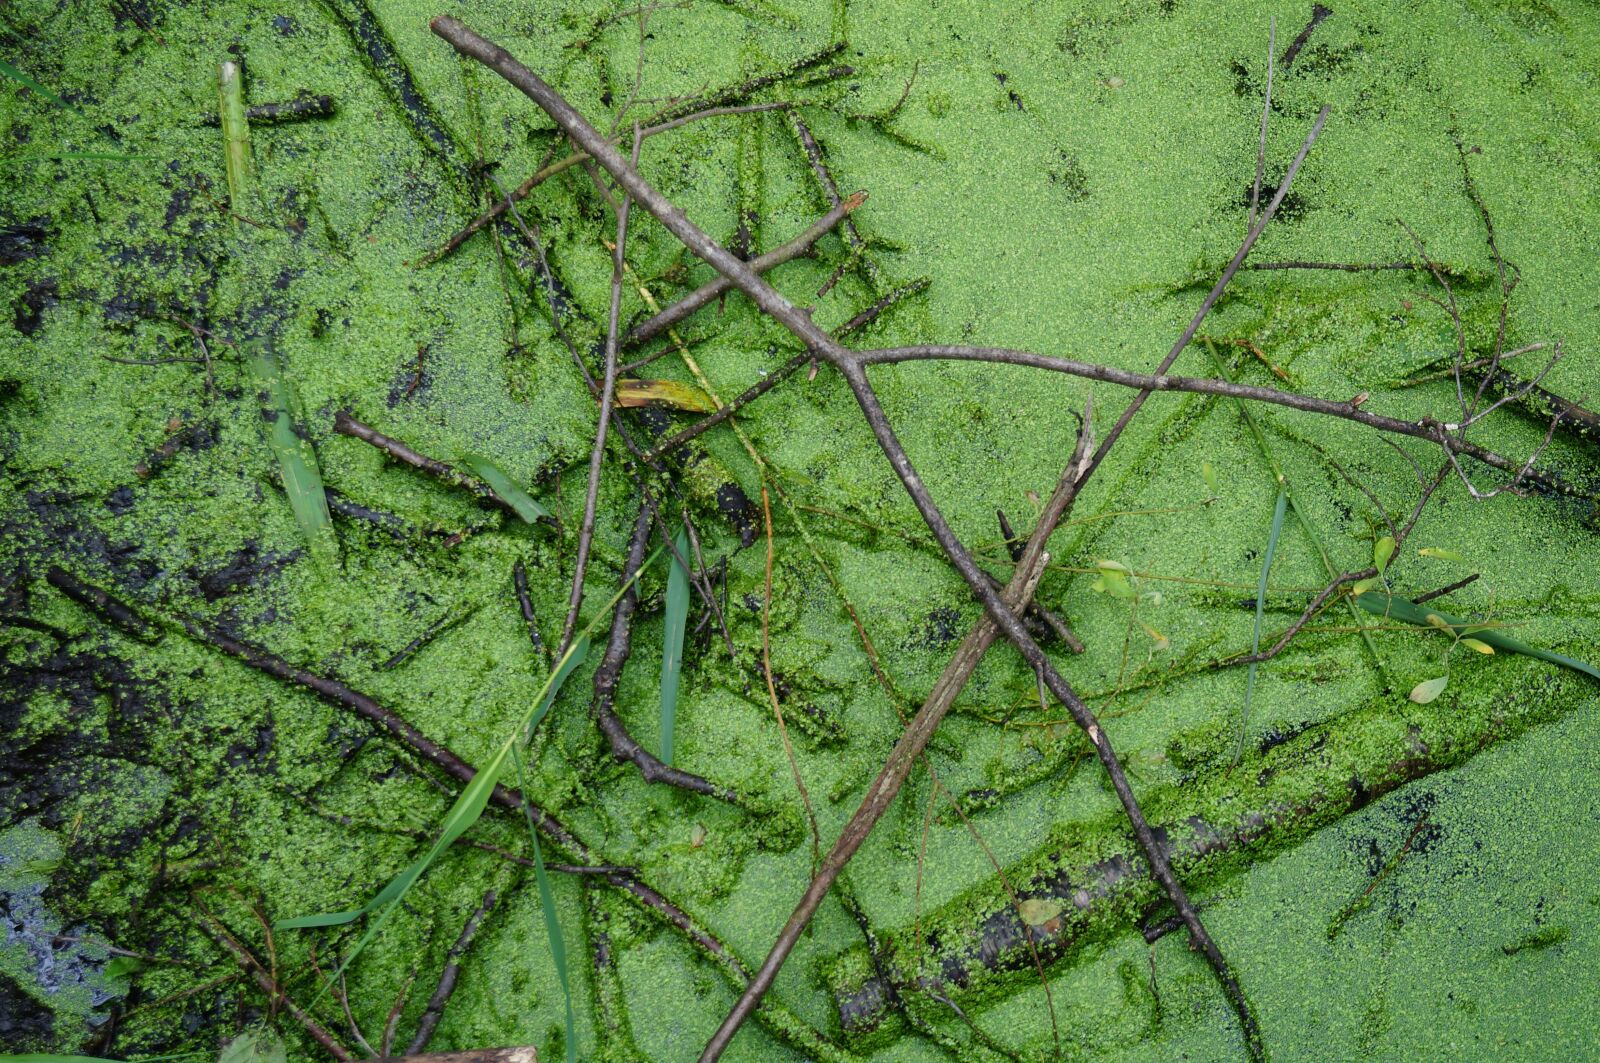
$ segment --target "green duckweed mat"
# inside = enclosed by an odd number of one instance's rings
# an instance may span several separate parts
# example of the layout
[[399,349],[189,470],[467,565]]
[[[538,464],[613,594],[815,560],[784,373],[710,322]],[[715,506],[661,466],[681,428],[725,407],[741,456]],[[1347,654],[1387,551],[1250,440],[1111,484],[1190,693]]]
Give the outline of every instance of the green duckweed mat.
[[[1325,102],[1331,118],[1251,260],[1419,264],[1406,224],[1446,268],[1472,358],[1492,351],[1503,300],[1465,164],[1519,280],[1509,299],[1505,346],[1564,345],[1542,387],[1576,401],[1599,394],[1600,126],[1600,11],[1576,0],[1341,1],[1283,58],[1314,12],[1305,3],[701,0],[652,10],[643,45],[632,3],[370,0],[16,0],[0,9],[0,58],[60,99],[0,76],[0,1050],[204,1058],[265,1023],[298,1061],[329,1058],[205,931],[222,924],[335,1036],[355,1047],[349,1020],[319,988],[361,929],[267,931],[273,921],[360,906],[425,850],[457,786],[360,718],[170,630],[156,643],[129,637],[46,582],[55,565],[161,618],[187,614],[365,692],[472,763],[498,750],[545,680],[512,587],[520,560],[543,641],[557,642],[565,612],[597,414],[550,311],[586,360],[604,335],[614,220],[583,168],[568,169],[447,259],[420,262],[483,208],[484,173],[509,188],[562,151],[547,117],[429,33],[428,18],[450,12],[511,50],[599,125],[759,81],[738,103],[791,102],[842,193],[869,193],[853,220],[771,278],[829,328],[909,284],[859,343],[995,343],[1153,371],[1246,233],[1273,18],[1277,45],[1265,178],[1273,188]],[[1088,646],[1052,654],[1098,714],[1251,1000],[1274,1059],[1600,1057],[1600,780],[1596,682],[1538,659],[1474,653],[1440,633],[1335,605],[1257,674],[1236,764],[1246,673],[1211,662],[1249,649],[1280,466],[1294,496],[1269,575],[1262,632],[1280,632],[1334,572],[1361,568],[1420,493],[1411,464],[1364,426],[1263,406],[1190,395],[1152,397],[1056,536],[1039,596]],[[1015,651],[997,646],[976,674],[928,754],[970,831],[920,769],[843,877],[861,918],[829,898],[772,991],[786,1018],[746,1024],[726,1059],[1244,1059],[1234,1013],[1148,883],[1110,789],[1059,705],[1045,709]],[[727,426],[706,434],[670,494],[718,568],[728,641],[697,597],[689,605],[674,762],[739,792],[742,806],[646,784],[604,746],[588,709],[596,652],[565,686],[530,753],[528,790],[609,864],[631,867],[755,967],[810,877],[812,847],[761,673],[765,549],[757,466]],[[738,418],[777,483],[770,633],[776,683],[825,844],[838,835],[879,764],[979,610],[931,542],[836,373],[786,380]],[[351,1017],[375,1047],[391,1012],[408,1044],[464,922],[496,890],[431,1048],[526,1044],[564,1058],[564,1001],[531,871],[527,831],[512,816],[488,815],[432,868],[345,975]],[[1243,271],[1203,327],[1236,380],[1343,400],[1396,417],[1458,419],[1452,380],[1397,386],[1446,366],[1457,336],[1425,271]],[[1481,502],[1448,478],[1387,572],[1407,598],[1478,573],[1438,607],[1582,661],[1600,657],[1596,439],[1559,427],[1540,460],[1581,497],[1503,493]],[[1085,402],[1103,434],[1130,393],[1026,368],[922,363],[873,371],[885,407],[952,525],[997,575],[1010,570],[994,510],[1024,529],[1066,462]],[[739,988],[674,928],[595,877],[552,872],[582,1059],[694,1059]],[[759,251],[791,238],[828,208],[795,119],[775,110],[704,119],[645,142],[641,171],[720,241]],[[692,357],[725,400],[790,359],[794,342],[736,296],[681,326]],[[561,520],[526,524],[332,429],[338,410],[447,462],[481,456]],[[617,710],[642,745],[657,750],[667,564],[648,569]],[[711,278],[662,227],[635,211],[623,319],[648,315],[636,279],[664,304]],[[241,61],[248,106],[327,95],[331,114],[248,123],[254,174],[230,199],[216,69]],[[586,622],[616,589],[639,494],[615,448],[601,480]],[[277,463],[285,452],[311,454],[333,498],[332,538],[303,535]],[[269,344],[302,436],[269,439],[244,341]],[[1544,442],[1549,417],[1513,404],[1475,428],[1474,439],[1520,461]],[[1132,598],[1094,589],[1101,560],[1130,568]],[[641,438],[693,416],[657,410],[633,421]],[[1209,377],[1218,367],[1197,343],[1176,369]],[[673,351],[644,375],[695,382]],[[1423,705],[1407,693],[1447,673],[1443,694]],[[525,232],[538,225],[555,295]],[[1510,363],[1531,377],[1554,346]],[[882,662],[876,678],[851,610]],[[1438,451],[1405,443],[1430,472]]]

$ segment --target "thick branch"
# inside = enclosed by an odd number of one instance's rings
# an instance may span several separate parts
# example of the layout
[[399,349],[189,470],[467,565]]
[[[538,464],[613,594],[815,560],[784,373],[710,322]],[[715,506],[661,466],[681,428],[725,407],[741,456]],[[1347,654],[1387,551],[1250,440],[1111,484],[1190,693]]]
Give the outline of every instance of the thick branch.
[[[702,1058],[715,1058],[746,1018],[757,1007],[835,880],[895,799],[912,767],[999,633],[993,621],[985,616],[971,629],[933,687],[923,705],[895,745],[861,803],[796,906],[763,963],[715,1035]],[[1089,431],[1086,421],[1077,449],[1040,517],[1003,593],[1009,607],[1020,610],[1030,601],[1049,559],[1043,547],[1076,498],[1077,478],[1087,454]]]
[[[432,29],[462,53],[489,66],[536,102],[629,193],[694,253],[735,283],[760,309],[786,327],[812,351],[836,366],[843,373],[882,449],[935,538],[995,622],[1088,735],[1134,828],[1134,833],[1156,877],[1189,928],[1193,942],[1207,956],[1237,1013],[1252,1057],[1265,1057],[1255,1019],[1225,958],[1210,937],[1157,842],[1098,721],[1055,668],[952,531],[896,437],[856,355],[829,337],[801,310],[700,229],[634,170],[576,110],[538,77],[506,52],[447,15],[432,20]],[[1185,346],[1198,324],[1198,316],[1171,355]],[[716,1059],[721,1050],[714,1040],[702,1060]],[[1118,425],[1125,424],[1140,400],[1136,401]],[[1276,201],[1280,203],[1287,186],[1280,187]]]

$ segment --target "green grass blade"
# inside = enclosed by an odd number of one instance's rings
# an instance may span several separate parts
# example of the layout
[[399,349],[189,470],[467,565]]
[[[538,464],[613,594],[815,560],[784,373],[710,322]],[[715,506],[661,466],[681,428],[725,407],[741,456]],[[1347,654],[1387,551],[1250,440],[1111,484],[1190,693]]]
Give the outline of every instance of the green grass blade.
[[337,545],[316,454],[297,419],[295,393],[279,358],[263,341],[251,340],[239,346],[261,390],[262,415],[269,442],[277,461],[285,490],[296,519],[314,556],[337,559]]
[[18,68],[4,60],[0,60],[0,74],[25,86],[36,93],[64,108],[71,107],[65,100],[25,74]]
[[513,480],[497,466],[486,458],[477,455],[469,454],[462,457],[461,461],[490,486],[495,493],[510,504],[524,522],[532,524],[541,519],[553,519],[549,511],[530,496]]
[[[353,948],[325,981],[310,1006],[314,1006],[370,943],[399,906],[399,902],[433,862],[483,814],[497,779],[534,723],[544,716],[563,682],[587,652],[593,632],[638,577],[637,573],[625,582],[582,631],[544,683],[532,707],[490,759],[480,767],[445,817],[439,836],[424,856],[404,870],[367,904],[350,912],[298,917],[275,922],[275,929],[285,929],[341,925],[367,913],[376,916]],[[660,552],[659,548],[640,568],[641,573]]]
[[[565,1054],[567,1063],[576,1063],[576,1027],[565,945],[535,825],[530,810],[524,804],[524,811],[533,845],[536,883],[551,956],[563,992],[565,1008]],[[514,746],[513,756],[521,789],[526,792],[527,787],[521,754]]]
[[677,554],[669,559],[670,568],[667,585],[665,607],[665,627],[660,692],[661,760],[670,767],[673,763],[675,721],[681,672],[683,647],[690,596],[689,573],[678,557],[687,558],[688,546],[687,531],[685,527],[680,529],[674,541]]
[[[1356,597],[1355,601],[1358,606],[1370,613],[1425,627],[1433,626],[1426,618],[1430,614],[1438,616],[1460,635],[1470,629],[1477,628],[1476,623],[1459,619],[1443,612],[1418,605],[1404,598],[1390,596],[1374,591],[1368,591]],[[1528,656],[1565,667],[1600,680],[1600,668],[1586,662],[1524,643],[1492,627],[1471,630],[1471,636],[1497,649]]]
[[590,644],[590,636],[586,631],[576,639],[572,649],[558,664],[552,681],[525,729],[525,735],[530,738],[549,710],[557,694],[571,672],[586,658]]
[[247,213],[251,207],[248,200],[252,174],[248,124],[245,111],[241,64],[232,60],[223,60],[218,67],[219,116],[224,142],[226,175],[229,188],[231,209],[237,214]]
[[[1287,509],[1288,493],[1281,489],[1277,498],[1259,578],[1252,641],[1252,655],[1259,654],[1265,602],[1269,575],[1281,533]],[[1246,690],[1241,713],[1238,741],[1234,759],[1236,765],[1241,758],[1246,738],[1246,727],[1259,662],[1252,661],[1248,669]]]
[[[1329,579],[1335,578],[1339,573],[1316,530],[1299,504],[1294,490],[1271,448],[1265,434],[1245,400],[1235,399],[1242,420],[1250,431],[1276,483],[1288,496],[1289,504],[1307,538],[1316,550]],[[1370,633],[1362,629],[1360,635],[1380,675],[1387,683],[1387,674],[1381,657]],[[1223,380],[1232,383],[1233,378],[1226,364],[1216,350],[1214,343],[1208,338],[1205,342],[1218,374]],[[1360,616],[1353,604],[1345,601],[1353,619],[1360,627]]]
[[[445,817],[442,831],[428,852],[399,874],[364,906],[352,910],[291,918],[275,922],[274,929],[295,929],[341,925],[373,912],[380,912],[380,916],[362,939],[356,951],[360,950],[387,918],[393,907],[409,890],[437,857],[475,823],[483,811],[508,757],[527,726],[517,731],[474,776]],[[533,720],[541,719],[558,692],[561,684],[587,653],[589,642],[585,636],[575,641],[554,673],[546,680],[535,711],[528,717]]]

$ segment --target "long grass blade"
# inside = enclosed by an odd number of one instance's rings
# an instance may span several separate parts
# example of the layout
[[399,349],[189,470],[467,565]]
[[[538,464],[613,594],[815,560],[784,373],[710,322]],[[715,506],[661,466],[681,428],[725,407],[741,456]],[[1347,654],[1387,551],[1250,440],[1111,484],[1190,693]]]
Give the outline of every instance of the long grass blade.
[[[1276,502],[1267,545],[1263,558],[1258,585],[1252,643],[1252,655],[1259,654],[1265,602],[1270,572],[1287,511],[1288,493],[1280,489]],[[1248,669],[1246,690],[1241,713],[1238,739],[1234,759],[1236,765],[1241,758],[1246,737],[1247,722],[1259,662],[1252,661]]]
[[[325,982],[311,1005],[318,1003],[394,914],[405,894],[450,845],[475,824],[486,808],[496,781],[535,724],[544,717],[564,681],[588,652],[591,634],[639,576],[628,579],[583,630],[542,685],[536,701],[498,750],[481,766],[443,819],[439,836],[426,854],[399,874],[365,906],[349,911],[291,918],[274,923],[275,930],[341,925],[367,914],[375,915],[366,931]],[[639,568],[641,573],[659,553],[659,549]]]
[[250,210],[248,198],[252,175],[248,122],[246,117],[243,90],[243,72],[240,64],[232,60],[223,60],[218,67],[219,116],[224,142],[226,175],[229,188],[231,209],[237,214]]
[[[524,804],[524,810],[533,847],[536,883],[551,956],[563,992],[565,1009],[565,1055],[567,1063],[576,1063],[576,1026],[565,944],[536,829],[530,809]],[[527,786],[520,752],[514,747],[513,756],[521,789],[526,793]]]
[[[1334,578],[1338,572],[1319,534],[1298,502],[1296,493],[1267,441],[1266,435],[1251,411],[1250,404],[1241,399],[1235,399],[1242,420],[1250,431],[1262,456],[1280,489],[1288,494],[1289,505],[1293,510],[1305,535],[1316,551],[1329,578]],[[1234,377],[1208,337],[1205,342],[1220,378],[1232,383]],[[1384,665],[1371,634],[1362,627],[1360,634],[1380,675],[1386,675]],[[1345,602],[1357,627],[1361,627],[1360,616],[1353,603]]]
[[665,627],[660,692],[661,760],[670,767],[673,763],[675,722],[680,681],[684,640],[690,596],[689,573],[679,558],[688,558],[687,527],[679,529],[674,541],[676,554],[669,559],[670,568],[667,585],[665,605]]
[[337,545],[316,454],[298,421],[295,392],[279,358],[265,342],[251,339],[239,347],[261,390],[262,417],[292,510],[314,556],[337,558]]
[[437,857],[475,823],[485,808],[508,757],[532,723],[543,717],[558,690],[558,680],[563,681],[588,652],[587,637],[576,640],[555,671],[546,681],[536,708],[528,719],[475,774],[445,817],[442,830],[429,851],[399,874],[365,905],[351,910],[298,917],[277,921],[274,929],[297,929],[341,925],[373,912],[381,913],[356,948],[357,953],[381,926],[400,898],[404,896]]
[[20,69],[4,60],[0,60],[0,75],[20,83],[36,93],[64,108],[71,107],[66,101],[24,73]]
[[1600,680],[1600,668],[1586,662],[1521,642],[1492,627],[1484,627],[1414,603],[1406,599],[1374,591],[1368,591],[1355,597],[1356,604],[1367,612],[1426,627],[1438,625],[1427,619],[1429,615],[1436,616],[1459,636],[1466,634],[1497,649],[1528,656],[1565,667]]
[[505,472],[486,458],[473,454],[463,455],[461,461],[490,486],[496,494],[510,504],[524,522],[532,524],[543,518],[552,519],[550,512],[535,500]]

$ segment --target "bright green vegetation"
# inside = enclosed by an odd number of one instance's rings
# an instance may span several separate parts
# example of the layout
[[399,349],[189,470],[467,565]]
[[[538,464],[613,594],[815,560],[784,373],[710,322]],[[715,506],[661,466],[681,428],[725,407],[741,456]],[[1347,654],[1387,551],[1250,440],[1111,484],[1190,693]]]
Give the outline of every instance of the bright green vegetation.
[[[469,955],[433,1048],[536,1043],[543,1059],[588,1058],[690,1059],[735,998],[730,982],[676,933],[599,882],[551,870],[542,891],[530,870],[464,844],[430,852],[460,792],[350,714],[171,632],[153,647],[126,638],[45,584],[52,562],[154,610],[190,612],[368,693],[471,762],[504,766],[551,672],[530,647],[509,574],[522,559],[546,643],[563,619],[596,407],[558,336],[515,224],[425,269],[410,266],[477,213],[470,167],[486,158],[508,188],[546,160],[552,128],[524,99],[432,37],[420,0],[84,5],[18,0],[0,11],[0,53],[68,107],[8,80],[0,94],[0,612],[52,628],[0,628],[0,903],[29,933],[0,929],[0,1005],[31,1016],[5,1051],[75,1051],[116,1000],[129,1004],[116,1055],[211,1052],[261,1019],[264,997],[235,981],[154,1005],[237,969],[199,928],[202,906],[263,955],[266,923],[360,907],[422,860],[429,865],[358,954],[373,921],[272,932],[289,991],[342,1038],[347,1026],[309,967],[346,970],[354,1013],[371,1039],[415,966],[399,1044],[409,1039],[452,942],[489,887],[502,896]],[[1442,633],[1337,605],[1255,676],[1241,762],[1231,770],[1248,675],[1207,663],[1249,649],[1280,477],[1293,486],[1262,605],[1265,646],[1334,571],[1369,566],[1386,523],[1333,459],[1400,519],[1419,490],[1410,464],[1361,426],[1191,396],[1155,396],[1055,538],[1040,598],[1069,620],[1089,652],[1058,660],[1104,721],[1154,822],[1233,829],[1290,809],[1261,839],[1184,865],[1209,926],[1235,965],[1277,1058],[1577,1058],[1600,992],[1600,899],[1585,873],[1600,839],[1596,682],[1523,653],[1452,653],[1449,684],[1425,705],[1406,694],[1441,673]],[[849,49],[759,97],[800,101],[843,192],[869,191],[856,220],[874,263],[815,296],[851,250],[841,233],[772,276],[832,327],[903,282],[931,281],[868,328],[862,343],[982,341],[1152,369],[1244,234],[1272,14],[1283,49],[1310,11],[1269,3],[702,0],[652,17],[642,96],[688,95],[791,65],[844,37]],[[1519,266],[1507,346],[1562,340],[1568,353],[1544,384],[1567,398],[1600,395],[1592,266],[1600,257],[1600,14],[1578,2],[1340,3],[1275,83],[1266,180],[1274,183],[1324,101],[1333,115],[1255,259],[1390,262],[1415,256],[1398,216],[1449,266],[1474,355],[1491,349],[1499,290],[1450,134],[1458,132],[1506,255]],[[586,711],[594,657],[571,674],[527,751],[527,789],[609,863],[634,866],[754,967],[811,873],[806,828],[760,673],[764,542],[747,547],[714,499],[730,478],[759,499],[758,471],[729,428],[716,428],[682,484],[709,561],[726,556],[730,655],[691,595],[670,742],[673,762],[744,794],[745,808],[645,785],[606,751]],[[901,727],[837,590],[849,596],[905,709],[913,710],[978,612],[934,550],[841,383],[826,371],[779,385],[738,421],[795,503],[830,577],[777,504],[771,659],[824,838],[836,837]],[[1204,327],[1235,379],[1343,399],[1400,417],[1456,416],[1453,384],[1391,388],[1450,352],[1454,332],[1416,273],[1243,272]],[[873,375],[897,430],[958,532],[1003,574],[995,507],[1023,530],[1066,459],[1088,395],[1104,432],[1128,394],[1024,369],[918,363]],[[1113,798],[1060,709],[1040,709],[1032,676],[998,646],[934,741],[930,757],[1013,882],[1130,852]],[[1480,571],[1477,583],[1423,608],[1591,664],[1600,627],[1593,507],[1539,496],[1474,501],[1449,482],[1384,573],[1404,599]],[[1135,927],[1155,895],[1132,887],[1094,910],[1048,970],[1061,1040],[1073,1057],[1242,1059],[1235,1023],[1206,966],[1174,933],[1149,946]],[[921,769],[844,876],[900,972],[934,971],[917,942],[963,943],[1006,906],[988,859],[945,805],[935,803],[919,877],[931,783]],[[770,112],[698,122],[645,142],[642,170],[714,235],[731,243],[745,214],[757,249],[787,240],[827,209],[789,120]],[[639,41],[620,5],[492,0],[453,12],[512,50],[604,128],[632,87]],[[845,1043],[835,1001],[871,975],[855,919],[830,899],[777,982],[775,1000],[865,1059],[947,1059],[901,1017]],[[577,167],[524,201],[572,307],[567,330],[588,355],[609,298],[611,216]],[[732,296],[680,330],[715,392],[726,400],[790,357],[785,336]],[[618,710],[643,746],[661,751],[670,565],[648,567]],[[250,126],[250,203],[232,218],[216,70],[242,56],[247,105],[328,93],[333,118]],[[1033,1059],[1053,1043],[1043,992],[1027,964],[948,994],[987,1035]],[[526,524],[333,432],[338,409],[415,448],[515,486]],[[614,592],[637,497],[617,445],[603,481],[585,624]],[[662,305],[711,276],[636,210],[629,264]],[[178,318],[272,353],[285,388],[268,394],[232,347],[210,343],[214,387]],[[350,26],[372,11],[418,91],[407,111]],[[907,992],[907,1006],[963,1059],[994,1059],[946,1004]],[[1546,424],[1506,409],[1474,437],[1517,458],[1539,446]],[[330,515],[339,550],[323,550],[315,477],[348,502],[401,518],[399,528]],[[1542,463],[1595,484],[1595,446],[1559,433]],[[465,836],[532,858],[526,823],[494,813]],[[727,1059],[800,1058],[767,1028],[749,1023]],[[1076,913],[1035,897],[1028,919],[1077,928]],[[187,964],[110,965],[107,944]],[[288,1059],[324,1058],[288,1019]],[[647,375],[698,383],[674,353]],[[1208,376],[1216,367],[1198,346],[1177,369]],[[40,942],[68,933],[49,972]],[[392,669],[379,666],[449,619]],[[601,929],[613,964],[594,970]]]

